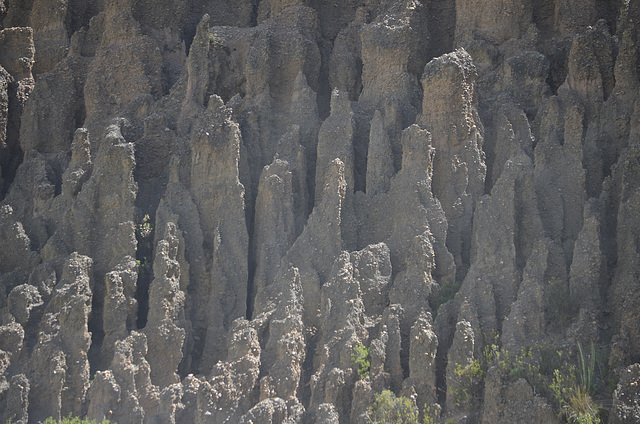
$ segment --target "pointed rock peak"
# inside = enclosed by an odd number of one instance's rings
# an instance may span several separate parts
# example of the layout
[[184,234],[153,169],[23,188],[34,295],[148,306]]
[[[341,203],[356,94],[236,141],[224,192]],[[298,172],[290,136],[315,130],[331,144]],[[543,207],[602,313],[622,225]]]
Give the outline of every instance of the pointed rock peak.
[[367,159],[366,182],[366,193],[371,196],[381,193],[386,192],[389,188],[390,181],[395,173],[392,148],[385,126],[383,116],[377,109],[371,122]]
[[191,118],[199,109],[205,105],[207,91],[207,87],[209,83],[209,62],[208,58],[210,46],[209,15],[205,14],[198,25],[195,36],[191,45],[187,61],[187,75],[188,73],[185,101],[182,107],[181,116],[185,129],[190,127]]
[[206,44],[207,46],[210,40],[209,29],[210,18],[209,14],[205,13],[198,24],[196,31],[196,34],[194,38],[193,43]]
[[262,172],[261,180],[267,178],[271,176],[282,176],[291,173],[289,163],[285,160],[280,159],[276,157],[272,163],[265,166]]
[[181,162],[179,157],[177,155],[173,155],[171,159],[169,165],[169,176],[168,180],[171,182],[178,182],[180,179],[180,166]]
[[312,90],[307,81],[307,78],[301,70],[297,75],[294,81],[293,88],[292,101],[295,102],[299,101],[305,97],[310,97],[312,96],[315,100],[315,92]]
[[89,285],[89,276],[91,273],[93,261],[90,257],[81,255],[74,251],[69,257],[65,263],[60,281],[56,287],[56,291],[60,292],[65,285],[77,283],[82,284],[76,289],[89,295],[91,293],[91,289]]
[[[449,84],[451,86],[456,85],[461,88],[466,87],[458,84],[463,82],[467,84],[473,84],[477,76],[476,68],[472,58],[466,50],[461,47],[452,52],[439,57],[432,60],[425,66],[423,80],[423,85],[426,85],[433,77],[438,77],[444,73],[450,78],[453,78]],[[425,89],[425,99],[427,98]]]
[[71,147],[72,156],[71,160],[70,167],[79,163],[91,162],[91,146],[88,129],[83,128],[79,128],[75,131]]
[[84,128],[80,128],[75,131],[71,147],[71,160],[63,176],[63,183],[62,192],[71,195],[76,195],[79,191],[85,181],[89,178],[92,166],[91,153],[91,148],[88,131]]
[[12,76],[18,80],[26,78],[32,78],[32,69],[35,59],[35,50],[33,38],[33,29],[30,27],[16,27],[12,28],[7,28],[0,31],[0,65]]
[[403,131],[402,138],[403,155],[402,160],[402,170],[409,173],[426,171],[430,179],[433,172],[433,159],[435,150],[432,146],[431,135],[428,131],[422,128],[415,123]]
[[[282,297],[278,309],[285,314],[285,318],[287,318],[293,313],[302,313],[303,305],[303,293],[300,278],[300,274],[298,268],[291,266],[285,274],[284,279],[288,284],[282,292]],[[278,318],[278,313],[277,311],[274,317]]]
[[374,115],[371,122],[371,132],[373,132],[374,128],[378,131],[383,131],[384,129],[384,120],[380,111],[380,110],[376,109],[374,113]]
[[82,151],[90,148],[89,135],[89,131],[85,128],[79,128],[74,132],[74,137],[72,143],[72,150],[75,154],[75,152]]
[[336,188],[341,197],[344,197],[346,188],[346,184],[344,174],[345,165],[340,159],[336,158],[331,163],[327,174],[325,187],[323,191],[335,192]]
[[216,119],[216,121],[221,122],[228,119],[231,119],[232,113],[230,109],[226,107],[222,98],[215,94],[210,96],[207,107],[207,111],[211,113]]
[[123,136],[121,130],[121,126],[116,124],[112,124],[107,127],[107,132],[105,138],[109,145],[117,145],[127,143]]
[[351,102],[348,96],[348,93],[343,93],[336,89],[333,89],[331,97],[331,115],[344,116],[349,116],[353,114],[351,106]]
[[102,45],[107,46],[113,44],[119,41],[123,41],[133,38],[142,34],[138,23],[133,16],[131,12],[133,9],[132,0],[108,0],[105,5],[105,25],[102,40]]
[[[327,232],[327,228],[320,229],[323,224],[329,222],[331,226],[330,233],[339,238],[330,242],[335,242],[341,246],[340,225],[343,203],[346,195],[347,183],[345,177],[345,165],[339,158],[335,158],[329,165],[325,174],[323,187],[317,186],[317,190],[322,187],[322,196],[317,201],[305,230],[309,235],[313,234],[317,231],[322,231]],[[340,247],[336,254],[342,249]]]

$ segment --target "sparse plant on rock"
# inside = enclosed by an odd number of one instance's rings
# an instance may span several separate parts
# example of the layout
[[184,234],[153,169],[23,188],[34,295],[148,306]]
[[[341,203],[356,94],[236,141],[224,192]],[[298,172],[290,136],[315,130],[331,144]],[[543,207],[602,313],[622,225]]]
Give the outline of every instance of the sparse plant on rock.
[[397,397],[391,390],[386,390],[376,395],[374,405],[368,410],[368,418],[372,424],[419,424],[419,415],[416,407],[413,401],[405,397]]
[[453,374],[460,380],[461,386],[455,392],[456,400],[456,404],[459,408],[464,405],[472,405],[477,403],[481,395],[482,386],[486,373],[486,367],[482,365],[480,361],[475,358],[473,361],[465,366],[457,364]]
[[440,408],[438,406],[437,408],[430,406],[426,405],[424,411],[423,420],[423,424],[435,424],[437,423],[440,412]]
[[359,342],[358,344],[354,346],[352,354],[352,361],[356,369],[359,378],[364,378],[369,375],[370,367],[370,348],[366,347]]
[[601,422],[598,414],[599,406],[591,397],[583,386],[578,385],[571,390],[568,401],[563,408],[568,421],[572,424],[598,424]]
[[420,414],[413,400],[403,396],[396,396],[391,390],[385,390],[375,395],[375,404],[369,408],[367,415],[369,422],[373,424],[436,424],[439,413],[439,409],[428,405],[425,406],[424,413],[420,421]]
[[513,381],[523,377],[532,386],[535,392],[548,398],[570,424],[596,424],[601,422],[598,414],[599,406],[591,397],[596,391],[598,384],[596,372],[599,364],[594,345],[592,343],[587,355],[579,343],[576,357],[559,350],[554,350],[537,345],[532,347],[522,347],[517,354],[499,346],[496,338],[495,342],[486,344],[481,359],[475,359],[465,366],[457,364],[454,373],[461,383],[455,394],[457,407],[477,405],[481,400],[481,392],[487,370],[494,366],[501,370],[506,379]]
[[150,222],[150,218],[149,214],[145,214],[142,221],[137,227],[137,232],[140,237],[145,239],[150,237],[153,231],[153,228]]
[[554,375],[549,387],[553,394],[554,401],[561,410],[561,414],[565,417],[570,424],[597,424],[601,422],[600,418],[598,414],[600,407],[591,396],[594,394],[596,385],[595,374],[597,360],[595,350],[593,343],[591,345],[589,355],[585,355],[581,345],[578,342],[578,367],[572,364],[567,367],[564,371],[559,369],[554,370]]

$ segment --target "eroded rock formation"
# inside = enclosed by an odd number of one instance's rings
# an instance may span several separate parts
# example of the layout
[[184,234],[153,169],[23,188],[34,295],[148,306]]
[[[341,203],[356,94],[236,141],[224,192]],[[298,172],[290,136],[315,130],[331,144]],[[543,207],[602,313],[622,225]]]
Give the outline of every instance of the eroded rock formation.
[[586,390],[604,400],[603,423],[639,422],[638,387],[640,353],[640,1],[510,0],[232,0],[147,1],[17,0],[0,4],[0,421],[26,424],[71,415],[129,423],[367,423],[378,394],[389,389],[438,421],[501,423],[559,422],[563,406],[549,393],[554,365],[549,354],[559,350],[574,363],[599,351],[599,377]]

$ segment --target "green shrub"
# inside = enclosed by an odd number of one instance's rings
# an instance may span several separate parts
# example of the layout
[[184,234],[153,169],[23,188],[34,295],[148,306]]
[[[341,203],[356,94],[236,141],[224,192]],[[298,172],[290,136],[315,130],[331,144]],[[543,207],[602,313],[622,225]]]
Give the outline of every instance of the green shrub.
[[440,412],[439,407],[433,407],[425,404],[424,412],[421,422],[419,412],[413,400],[402,396],[398,397],[390,390],[385,390],[380,393],[375,395],[375,404],[367,410],[368,421],[373,424],[436,424],[438,420]]
[[153,228],[150,221],[150,217],[149,214],[145,214],[141,223],[139,224],[138,225],[136,230],[138,234],[141,238],[146,238],[150,237],[153,231]]
[[601,364],[604,360],[597,355],[593,343],[587,353],[579,343],[575,355],[551,348],[538,345],[531,347],[523,347],[519,352],[514,353],[500,347],[496,340],[486,342],[482,357],[465,366],[456,365],[455,374],[461,385],[455,392],[456,404],[460,407],[472,408],[480,402],[486,371],[493,366],[498,367],[509,381],[514,381],[522,377],[532,386],[535,392],[551,400],[561,415],[571,424],[598,424],[602,420],[598,417],[599,407],[592,397],[605,379]]
[[601,421],[598,415],[600,407],[590,396],[595,393],[597,385],[596,373],[597,359],[593,343],[591,344],[589,355],[585,355],[581,346],[578,342],[578,368],[572,363],[562,369],[556,369],[549,387],[553,394],[553,399],[563,415],[570,424],[599,424]]
[[455,390],[456,405],[461,408],[472,409],[479,405],[481,398],[482,388],[486,373],[486,365],[481,363],[478,359],[474,359],[473,361],[465,366],[457,363],[454,373],[460,384],[459,388]]
[[364,378],[369,375],[370,367],[370,349],[360,343],[355,345],[351,356],[352,361],[356,369],[359,378]]
[[438,418],[440,413],[440,409],[433,408],[430,406],[425,405],[424,413],[423,418],[423,424],[435,424],[438,422]]
[[591,397],[584,386],[579,385],[570,389],[568,401],[563,407],[563,410],[569,423],[574,424],[600,424],[600,419],[598,415],[599,406]]
[[368,414],[369,419],[372,424],[420,424],[418,412],[413,401],[405,397],[397,397],[391,390],[385,390],[377,395],[376,393],[374,405],[369,409]]

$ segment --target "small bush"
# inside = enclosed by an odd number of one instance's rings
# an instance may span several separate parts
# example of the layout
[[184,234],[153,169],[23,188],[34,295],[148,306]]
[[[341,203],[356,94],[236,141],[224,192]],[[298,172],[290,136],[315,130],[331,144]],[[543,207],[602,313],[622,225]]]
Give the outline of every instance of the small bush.
[[550,387],[554,395],[554,401],[560,408],[561,413],[567,420],[570,424],[599,424],[600,422],[598,415],[599,406],[593,400],[584,386],[577,383],[575,375],[575,366],[568,375],[564,374],[559,370],[555,370],[553,380]]
[[420,424],[419,417],[417,409],[411,400],[405,397],[397,397],[391,390],[386,390],[376,395],[374,405],[369,409],[368,414],[369,419],[372,424]]
[[483,384],[486,373],[486,367],[479,360],[475,359],[465,366],[456,363],[454,374],[460,383],[460,387],[455,390],[456,405],[459,407],[464,407],[468,409],[474,409],[480,402]]
[[369,375],[370,367],[370,349],[359,343],[353,347],[353,351],[351,357],[359,378],[364,378]]
[[552,392],[555,403],[560,408],[561,412],[570,424],[599,424],[601,421],[598,415],[600,407],[591,397],[597,386],[596,375],[595,375],[597,360],[595,352],[595,347],[591,343],[589,355],[585,355],[583,350],[580,344],[578,344],[578,367],[572,364],[567,367],[563,370],[559,369],[554,370],[554,374],[553,379],[549,386]]
[[423,424],[436,424],[438,420],[440,412],[440,409],[438,408],[433,407],[425,405],[424,413],[423,418]]
[[499,368],[509,381],[514,381],[523,377],[532,386],[535,392],[551,400],[561,415],[571,424],[597,424],[601,422],[599,415],[599,405],[591,398],[604,380],[602,365],[603,359],[598,357],[593,343],[587,352],[579,343],[575,355],[548,347],[538,345],[531,347],[524,347],[518,352],[511,352],[500,347],[497,338],[493,341],[487,340],[482,357],[465,366],[457,365],[454,373],[461,383],[455,394],[457,407],[473,408],[481,402],[482,389],[487,370],[493,366]]
[[438,420],[440,412],[439,407],[425,405],[423,417],[421,422],[419,412],[413,400],[402,396],[398,397],[390,390],[385,390],[375,396],[375,402],[373,406],[369,408],[367,413],[368,421],[373,424],[435,424]]
[[598,415],[599,405],[594,401],[584,387],[579,385],[570,390],[568,402],[564,405],[563,409],[569,423],[574,424],[600,424],[600,419]]
[[153,228],[150,221],[150,217],[149,214],[145,214],[142,221],[137,227],[137,232],[141,239],[142,238],[149,238],[153,232]]

